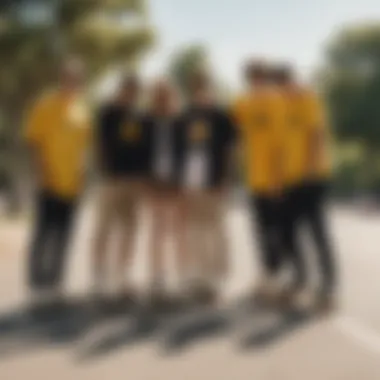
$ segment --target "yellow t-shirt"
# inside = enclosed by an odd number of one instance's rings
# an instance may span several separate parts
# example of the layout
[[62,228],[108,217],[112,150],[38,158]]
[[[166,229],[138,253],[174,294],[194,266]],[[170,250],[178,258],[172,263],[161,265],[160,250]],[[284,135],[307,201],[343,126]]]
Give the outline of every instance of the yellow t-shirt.
[[81,191],[82,187],[85,165],[85,161],[90,138],[90,117],[88,108],[80,97],[68,98],[56,91],[45,95],[37,101],[27,119],[27,124],[25,135],[28,142],[34,147],[41,173],[42,187],[56,195],[66,198],[73,198]]
[[248,188],[253,191],[260,194],[267,194],[279,185],[280,163],[275,161],[279,156],[281,147],[284,119],[284,104],[280,95],[273,90],[268,88],[254,93],[243,96],[234,104],[233,113],[235,116],[235,120],[240,129],[240,134],[242,139],[244,168],[246,173],[246,179]]
[[[318,133],[323,134],[324,140],[327,136],[327,125],[322,104],[314,93],[309,90],[301,89],[291,93],[284,93],[283,96],[286,106],[286,120],[284,138],[284,180],[287,185],[296,185],[308,179],[316,179],[328,177],[331,170],[331,164],[328,149],[324,146],[316,160],[316,169],[315,173],[310,173],[308,166],[310,143],[313,134]],[[311,176],[314,178],[307,178]]]

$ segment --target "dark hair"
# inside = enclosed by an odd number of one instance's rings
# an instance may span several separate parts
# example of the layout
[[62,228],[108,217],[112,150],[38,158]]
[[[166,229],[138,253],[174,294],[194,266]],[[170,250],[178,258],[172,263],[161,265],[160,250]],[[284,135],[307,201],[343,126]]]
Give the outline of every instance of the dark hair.
[[278,83],[285,83],[291,81],[294,77],[294,72],[292,67],[288,64],[280,64],[271,69],[273,75],[271,75],[274,81]]
[[269,74],[269,71],[268,66],[264,61],[258,60],[251,60],[246,63],[246,64],[244,68],[244,74],[245,78],[249,80],[256,79],[267,79]]

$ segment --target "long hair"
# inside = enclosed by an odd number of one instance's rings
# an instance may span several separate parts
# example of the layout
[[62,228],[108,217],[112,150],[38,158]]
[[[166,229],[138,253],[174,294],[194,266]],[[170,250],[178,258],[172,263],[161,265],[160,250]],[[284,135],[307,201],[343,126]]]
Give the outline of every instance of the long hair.
[[159,107],[163,105],[159,103],[161,99],[162,101],[162,97],[166,97],[167,105],[168,109],[166,110],[171,114],[176,114],[181,110],[182,101],[178,89],[174,83],[169,79],[165,77],[160,78],[155,80],[153,84],[149,90],[148,99],[148,109],[150,113],[156,113]]

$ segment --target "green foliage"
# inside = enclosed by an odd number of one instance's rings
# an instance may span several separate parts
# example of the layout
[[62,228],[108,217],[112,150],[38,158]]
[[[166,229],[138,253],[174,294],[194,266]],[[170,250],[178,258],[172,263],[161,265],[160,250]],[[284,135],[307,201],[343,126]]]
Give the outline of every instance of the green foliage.
[[360,144],[362,148],[360,159],[348,162],[344,161],[339,165],[335,182],[335,191],[340,192],[369,192],[378,191],[380,180],[379,154],[380,150],[380,109],[379,105],[380,93],[380,23],[365,24],[343,28],[331,41],[326,53],[326,63],[319,73],[319,84],[329,107],[331,124],[334,129],[338,143],[342,144],[351,143]]
[[[49,0],[41,3],[37,0],[29,0],[29,6],[39,3],[43,7],[53,6],[52,11],[52,17],[56,22],[44,22],[31,24],[18,17],[14,7],[8,6],[20,2],[9,1],[7,6],[0,9],[2,20],[0,31],[0,102],[3,113],[8,114],[8,119],[13,119],[40,90],[51,85],[56,77],[57,65],[67,53],[74,53],[80,55],[87,65],[89,72],[89,77],[97,77],[103,70],[107,70],[109,66],[122,65],[133,60],[137,60],[147,50],[154,40],[154,35],[148,24],[146,16],[145,1],[139,0]],[[8,121],[9,128],[13,128],[15,124]],[[138,21],[133,23],[127,21],[131,18]]]
[[330,108],[331,120],[337,134],[338,138],[345,140],[359,140],[368,145],[378,146],[380,142],[380,109],[377,102],[380,97],[380,23],[376,24],[364,25],[343,29],[332,41],[327,51],[326,58],[326,64],[319,76],[325,78],[320,82]]
[[188,96],[189,92],[189,81],[193,73],[207,69],[207,52],[205,48],[201,45],[190,45],[180,50],[173,56],[172,61],[169,68],[169,72],[177,84],[180,90],[184,96]]
[[[57,67],[67,54],[77,54],[83,59],[87,67],[90,80],[97,78],[111,67],[121,67],[132,62],[138,62],[142,55],[154,43],[154,34],[148,23],[145,0],[29,0],[27,5],[19,1],[9,0],[4,4],[2,0],[0,10],[0,111],[2,115],[2,129],[0,133],[0,140],[6,140],[6,153],[1,146],[0,159],[4,160],[12,171],[16,171],[15,164],[23,155],[19,140],[24,112],[29,103],[45,88],[54,84],[57,77]],[[41,19],[28,16],[30,10],[33,6],[40,10],[46,8]],[[45,18],[50,15],[50,21]]]

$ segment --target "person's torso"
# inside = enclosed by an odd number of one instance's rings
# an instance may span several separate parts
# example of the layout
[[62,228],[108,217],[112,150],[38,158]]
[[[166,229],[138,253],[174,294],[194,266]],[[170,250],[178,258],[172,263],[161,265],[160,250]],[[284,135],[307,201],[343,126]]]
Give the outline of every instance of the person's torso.
[[[310,141],[314,128],[322,128],[325,126],[317,125],[324,122],[320,116],[321,112],[321,105],[314,94],[310,91],[304,90],[297,92],[283,95],[286,106],[286,117],[284,139],[284,178],[286,185],[291,186],[305,181],[308,174],[308,163],[310,152]],[[321,154],[318,158],[316,176],[327,176],[329,172],[329,162],[326,151]]]
[[272,187],[275,179],[272,174],[273,170],[271,169],[273,153],[278,141],[278,134],[281,121],[280,110],[280,100],[277,93],[270,91],[266,91],[261,93],[246,95],[239,100],[235,110],[243,142],[243,149],[244,165],[246,172],[246,179],[250,188],[255,191],[261,192],[265,192]]
[[227,150],[228,142],[225,121],[223,117],[223,111],[215,107],[204,108],[192,107],[183,114],[181,130],[183,145],[183,182],[184,186],[189,188],[200,189],[212,186],[217,186],[222,179],[226,161],[225,155]]
[[135,110],[116,105],[109,105],[102,110],[98,127],[100,130],[98,134],[99,144],[102,148],[103,167],[107,174],[111,176],[118,176],[141,175],[144,167],[144,141],[145,135],[141,117]]
[[43,116],[41,120],[45,125],[43,128],[44,132],[39,147],[39,152],[43,167],[43,179],[44,185],[47,189],[64,196],[70,197],[75,195],[79,192],[82,185],[82,179],[84,172],[86,153],[86,149],[89,141],[90,127],[90,116],[87,108],[83,101],[78,98],[74,98],[66,99],[58,93],[54,93],[47,97],[43,106]]

